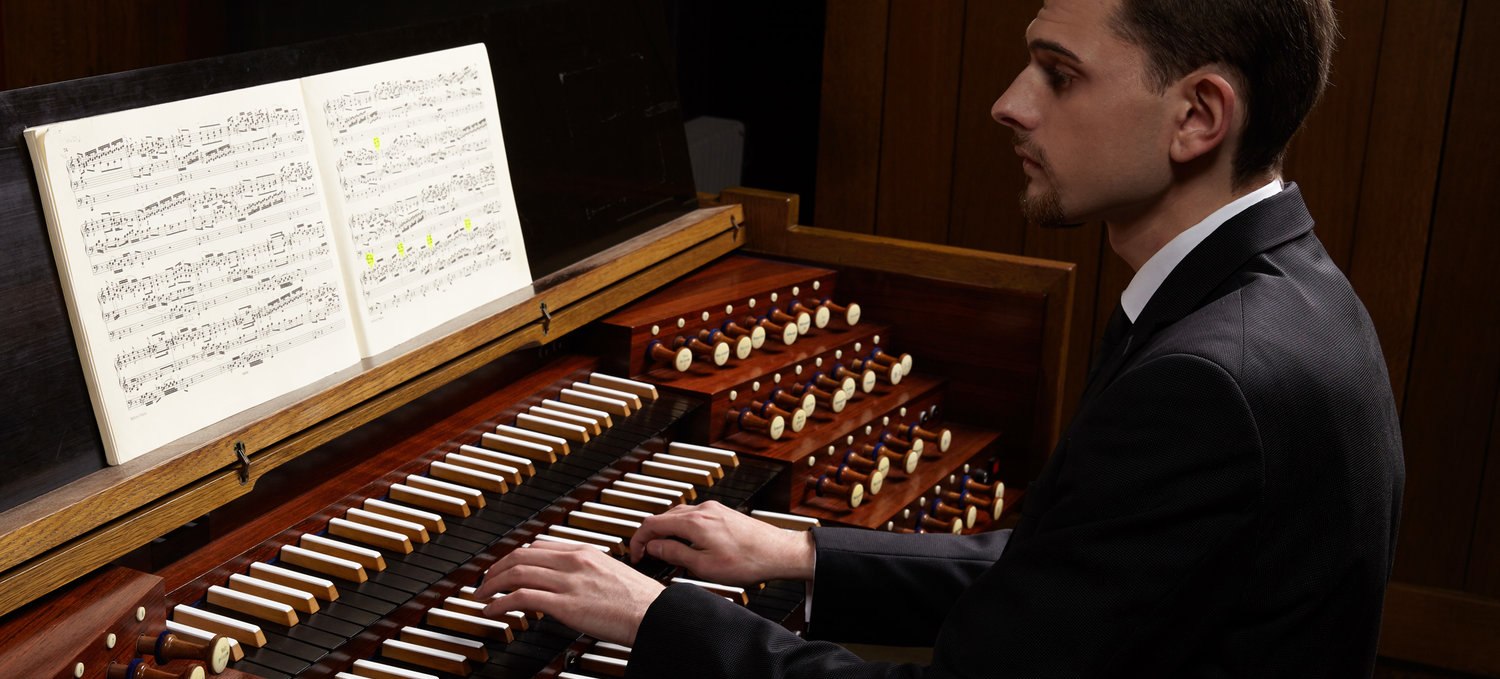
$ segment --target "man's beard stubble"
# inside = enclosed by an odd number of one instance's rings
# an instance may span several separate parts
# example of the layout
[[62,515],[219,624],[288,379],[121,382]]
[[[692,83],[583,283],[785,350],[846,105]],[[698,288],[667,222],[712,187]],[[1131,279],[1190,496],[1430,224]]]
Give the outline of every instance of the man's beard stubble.
[[[1028,194],[1028,189],[1023,189],[1020,195],[1020,205],[1023,216],[1028,225],[1044,228],[1065,228],[1079,225],[1069,221],[1063,211],[1061,197],[1057,189],[1055,180],[1052,176],[1045,156],[1040,149],[1030,145],[1029,135],[1017,131],[1014,136],[1014,145],[1026,151],[1027,155],[1034,159],[1048,180],[1048,188],[1039,196],[1033,199]],[[1028,176],[1027,180],[1028,188],[1032,180]]]

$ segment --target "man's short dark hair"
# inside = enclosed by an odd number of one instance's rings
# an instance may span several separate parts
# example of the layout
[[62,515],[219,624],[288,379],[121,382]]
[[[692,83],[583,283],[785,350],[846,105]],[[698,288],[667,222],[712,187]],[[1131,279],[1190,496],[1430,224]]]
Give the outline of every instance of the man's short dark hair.
[[1123,0],[1111,22],[1120,36],[1145,50],[1148,62],[1148,81],[1163,89],[1187,74],[1206,65],[1223,64],[1239,75],[1244,89],[1240,94],[1247,102],[1248,118],[1233,165],[1235,186],[1240,188],[1258,175],[1281,167],[1289,142],[1326,87],[1334,43],[1338,35],[1337,20],[1330,0]]

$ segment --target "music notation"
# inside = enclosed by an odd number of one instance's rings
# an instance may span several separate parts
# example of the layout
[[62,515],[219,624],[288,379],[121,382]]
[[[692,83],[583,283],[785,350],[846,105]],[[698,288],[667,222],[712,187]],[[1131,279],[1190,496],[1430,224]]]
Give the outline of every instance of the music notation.
[[314,119],[321,117],[331,134],[319,143],[320,161],[336,175],[337,195],[330,203],[349,253],[345,256],[359,268],[352,285],[368,351],[378,352],[483,303],[531,283],[510,186],[488,58],[482,46],[471,46],[348,71],[304,79]]

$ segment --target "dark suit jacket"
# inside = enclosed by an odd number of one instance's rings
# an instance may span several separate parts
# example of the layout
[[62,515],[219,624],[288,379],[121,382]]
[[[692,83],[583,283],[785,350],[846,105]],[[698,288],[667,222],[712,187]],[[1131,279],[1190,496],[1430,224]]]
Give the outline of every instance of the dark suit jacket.
[[918,536],[836,529],[818,529],[813,635],[843,641],[935,645],[931,668],[865,663],[833,644],[804,641],[777,626],[692,587],[672,586],[653,604],[638,634],[631,677],[1351,676],[1370,675],[1393,550],[1404,473],[1397,417],[1380,348],[1368,315],[1316,238],[1298,188],[1292,186],[1231,219],[1190,253],[1172,272],[1122,340],[1101,356],[1080,409],[1040,477],[1028,490],[1019,524],[1001,555],[991,537]]

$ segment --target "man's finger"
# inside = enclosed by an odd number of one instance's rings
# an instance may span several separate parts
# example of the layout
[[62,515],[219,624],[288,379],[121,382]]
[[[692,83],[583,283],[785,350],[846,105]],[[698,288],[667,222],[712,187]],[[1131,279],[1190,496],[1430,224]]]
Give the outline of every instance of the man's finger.
[[559,613],[557,609],[563,606],[564,597],[554,593],[540,590],[523,588],[515,591],[502,598],[488,602],[484,609],[484,615],[493,618],[499,618],[509,611],[519,611],[528,612],[538,611],[548,616],[557,617]]
[[657,558],[674,565],[693,570],[700,566],[703,556],[702,552],[688,545],[673,539],[660,539],[649,542],[645,546],[646,552]]
[[645,518],[631,539],[631,553],[633,561],[639,561],[643,553],[644,545],[652,541],[667,538],[680,538],[692,543],[701,542],[704,536],[700,534],[700,527],[692,512],[668,513]]

